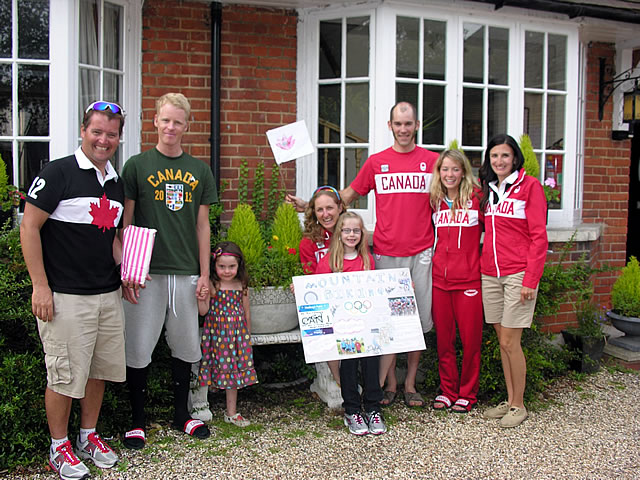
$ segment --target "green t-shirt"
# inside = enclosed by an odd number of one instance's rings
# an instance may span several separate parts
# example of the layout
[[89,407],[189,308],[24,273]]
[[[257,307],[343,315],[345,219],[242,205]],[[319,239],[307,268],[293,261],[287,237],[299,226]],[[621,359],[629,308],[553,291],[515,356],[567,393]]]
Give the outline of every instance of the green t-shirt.
[[196,225],[198,212],[200,205],[209,205],[217,201],[216,185],[210,168],[203,162],[185,153],[175,158],[165,156],[155,148],[131,157],[124,165],[121,176],[124,181],[125,196],[136,202],[133,223],[138,226],[152,228],[157,230],[150,268],[150,274],[168,274],[195,275],[199,274],[199,258]]

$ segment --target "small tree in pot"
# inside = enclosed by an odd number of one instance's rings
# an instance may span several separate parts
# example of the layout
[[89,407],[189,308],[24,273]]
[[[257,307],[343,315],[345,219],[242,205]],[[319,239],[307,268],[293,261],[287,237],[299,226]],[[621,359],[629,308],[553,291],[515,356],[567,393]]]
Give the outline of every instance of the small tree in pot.
[[626,333],[627,337],[632,336],[640,336],[640,266],[636,257],[631,256],[626,266],[622,268],[622,273],[617,279],[612,288],[611,297],[612,311],[608,312],[609,317],[616,328]]

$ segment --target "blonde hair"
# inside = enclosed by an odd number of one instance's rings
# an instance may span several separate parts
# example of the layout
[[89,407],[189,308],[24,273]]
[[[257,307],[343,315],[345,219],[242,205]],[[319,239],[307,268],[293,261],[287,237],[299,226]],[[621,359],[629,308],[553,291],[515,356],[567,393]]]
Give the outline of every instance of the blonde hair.
[[329,262],[332,272],[342,272],[344,267],[344,246],[341,237],[341,230],[346,219],[356,219],[360,221],[361,238],[356,248],[357,255],[362,258],[364,270],[371,270],[372,267],[369,256],[368,235],[364,227],[363,221],[360,215],[351,211],[347,211],[340,215],[335,227],[334,234],[331,239],[328,255],[329,255]]
[[315,213],[315,202],[317,198],[323,195],[327,196],[338,206],[338,216],[347,210],[341,199],[338,198],[335,193],[330,190],[317,190],[310,200],[305,210],[304,227],[303,237],[308,238],[314,242],[320,242],[324,241],[324,227],[318,223],[318,219]]
[[187,121],[189,120],[191,108],[189,100],[183,94],[179,93],[166,93],[159,98],[156,102],[156,113],[159,114],[162,107],[167,104],[170,104],[177,108],[181,109],[185,111]]
[[466,209],[468,202],[472,197],[474,192],[474,188],[479,188],[479,185],[473,174],[471,165],[467,157],[458,150],[453,149],[443,151],[439,156],[434,167],[430,189],[430,200],[433,208],[437,209],[441,202],[445,199],[447,191],[441,181],[440,170],[444,159],[448,158],[455,162],[463,171],[463,176],[460,183],[457,197],[453,201],[451,208],[452,214],[455,214],[456,209],[462,208]]

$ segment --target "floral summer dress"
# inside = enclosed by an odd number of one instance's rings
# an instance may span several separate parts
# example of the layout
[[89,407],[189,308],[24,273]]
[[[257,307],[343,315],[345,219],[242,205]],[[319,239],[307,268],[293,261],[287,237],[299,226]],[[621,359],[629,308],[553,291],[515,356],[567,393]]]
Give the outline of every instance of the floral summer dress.
[[208,386],[212,389],[221,389],[240,388],[258,383],[253,360],[252,348],[243,305],[243,292],[239,290],[218,290],[215,295],[210,301],[210,308],[205,318],[201,345],[203,356],[200,367],[199,382],[201,386]]

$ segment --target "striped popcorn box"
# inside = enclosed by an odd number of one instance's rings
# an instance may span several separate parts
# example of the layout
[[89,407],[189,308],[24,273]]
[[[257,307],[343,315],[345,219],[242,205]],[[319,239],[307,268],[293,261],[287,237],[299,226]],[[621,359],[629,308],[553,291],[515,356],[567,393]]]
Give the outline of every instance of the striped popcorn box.
[[123,231],[123,255],[121,267],[121,276],[122,280],[131,281],[144,285],[149,269],[155,237],[157,230],[130,225]]

